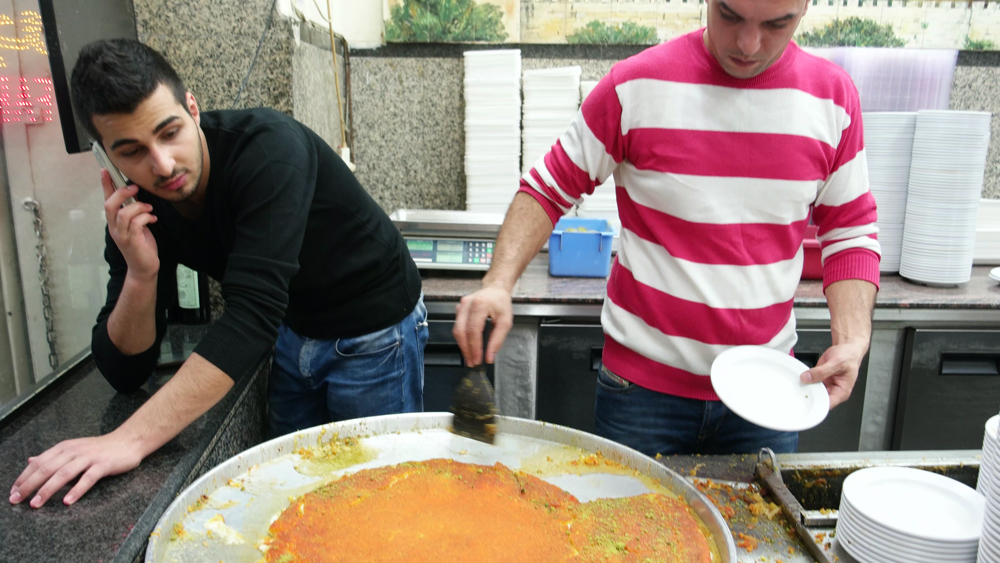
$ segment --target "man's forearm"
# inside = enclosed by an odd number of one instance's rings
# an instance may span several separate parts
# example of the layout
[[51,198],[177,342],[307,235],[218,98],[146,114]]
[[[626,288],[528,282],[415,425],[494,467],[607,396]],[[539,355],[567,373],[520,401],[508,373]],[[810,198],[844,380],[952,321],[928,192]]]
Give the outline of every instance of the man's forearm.
[[518,192],[515,197],[507,213],[499,234],[494,250],[492,266],[482,282],[484,287],[499,287],[511,293],[517,280],[530,262],[539,252],[550,235],[553,228],[552,222],[539,202],[528,193]]
[[193,353],[170,380],[113,433],[133,444],[140,450],[144,458],[170,440],[224,397],[234,383],[231,378],[197,353]]
[[137,279],[127,275],[115,307],[108,319],[107,330],[112,343],[123,353],[127,355],[138,354],[147,350],[155,343],[156,335],[155,311],[157,292],[157,276],[151,279]]
[[838,281],[828,286],[825,292],[831,315],[831,325],[832,337],[834,346],[852,343],[863,345],[866,351],[871,338],[871,322],[877,289],[875,285],[867,281],[854,279]]

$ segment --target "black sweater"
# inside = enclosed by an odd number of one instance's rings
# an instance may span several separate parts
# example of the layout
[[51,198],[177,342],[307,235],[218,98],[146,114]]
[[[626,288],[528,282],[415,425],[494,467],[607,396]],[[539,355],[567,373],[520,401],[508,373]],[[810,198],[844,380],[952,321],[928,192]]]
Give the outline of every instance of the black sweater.
[[391,326],[412,312],[421,291],[420,277],[399,232],[334,151],[309,128],[278,112],[266,109],[203,112],[200,125],[206,136],[211,168],[203,212],[197,220],[184,219],[169,203],[141,189],[137,199],[152,204],[158,221],[152,227],[160,259],[156,313],[156,342],[145,352],[129,356],[119,351],[108,337],[107,320],[119,297],[128,268],[123,256],[107,232],[105,257],[111,269],[107,300],[93,330],[92,347],[95,361],[107,380],[119,391],[133,390],[146,382],[155,367],[165,329],[165,311],[176,295],[175,269],[178,262],[220,281],[226,306],[223,316],[212,326],[195,351],[235,380],[254,370],[274,346],[281,321],[302,336],[323,339],[358,336]]

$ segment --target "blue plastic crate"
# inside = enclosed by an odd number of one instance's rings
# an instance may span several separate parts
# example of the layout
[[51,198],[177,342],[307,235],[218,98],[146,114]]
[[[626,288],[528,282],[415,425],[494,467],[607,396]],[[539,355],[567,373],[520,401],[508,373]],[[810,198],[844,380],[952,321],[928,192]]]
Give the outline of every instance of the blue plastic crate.
[[[612,249],[612,243],[614,232],[609,226],[607,220],[587,218],[562,218],[557,223],[549,239],[549,273],[553,276],[576,277],[607,277],[610,272]],[[568,231],[569,228],[585,227],[589,232]]]

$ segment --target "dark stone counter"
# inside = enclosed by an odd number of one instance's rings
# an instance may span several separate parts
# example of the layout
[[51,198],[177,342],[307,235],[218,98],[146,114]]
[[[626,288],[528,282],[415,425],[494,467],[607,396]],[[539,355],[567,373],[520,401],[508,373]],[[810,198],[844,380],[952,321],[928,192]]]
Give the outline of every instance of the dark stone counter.
[[[238,383],[222,401],[130,472],[101,480],[71,508],[60,502],[70,487],[66,486],[39,509],[31,509],[26,502],[15,506],[0,502],[0,528],[3,532],[4,549],[0,551],[0,562],[130,562],[143,559],[148,536],[173,498],[197,477],[224,460],[262,441],[265,433],[264,404],[268,364]],[[63,440],[104,434],[114,429],[130,416],[173,374],[176,366],[160,370],[138,393],[117,394],[88,359],[44,390],[33,400],[0,422],[0,483],[9,488],[24,468],[29,456],[37,455]]]
[[[958,288],[933,288],[911,282],[897,275],[883,274],[876,304],[877,308],[976,309],[1000,309],[1000,284],[987,276],[991,268],[978,266],[973,268],[971,281]],[[569,278],[548,276],[547,254],[542,253],[530,263],[513,290],[513,302],[521,303],[603,304],[606,293],[606,278]],[[482,272],[453,272],[438,270],[429,272],[423,271],[423,289],[426,301],[439,301],[454,302],[481,287]],[[826,307],[826,300],[823,294],[822,282],[817,280],[802,280],[794,297],[796,307]]]

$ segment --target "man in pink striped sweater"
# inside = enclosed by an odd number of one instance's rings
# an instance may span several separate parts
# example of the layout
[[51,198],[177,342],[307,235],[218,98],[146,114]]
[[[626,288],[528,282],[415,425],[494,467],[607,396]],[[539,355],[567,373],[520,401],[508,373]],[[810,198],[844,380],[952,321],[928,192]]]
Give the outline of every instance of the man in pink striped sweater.
[[797,434],[766,430],[738,417],[719,402],[708,377],[713,359],[734,345],[764,345],[788,354],[796,342],[793,297],[802,267],[802,243],[810,212],[819,229],[824,271],[824,288],[831,314],[833,345],[801,379],[824,382],[835,406],[849,397],[869,343],[879,267],[875,201],[869,191],[858,93],[848,75],[831,63],[803,52],[790,39],[808,7],[808,0],[709,0],[707,28],[651,48],[616,65],[587,99],[572,126],[523,179],[499,236],[493,262],[480,290],[460,301],[454,333],[470,366],[482,361],[481,336],[486,317],[493,318],[495,328],[484,355],[492,363],[512,323],[511,292],[517,279],[548,238],[555,222],[605,179],[614,174],[621,223],[621,246],[609,280],[602,318],[606,338],[595,413],[597,433],[649,454],[752,452],[764,445],[783,453],[797,448]]

